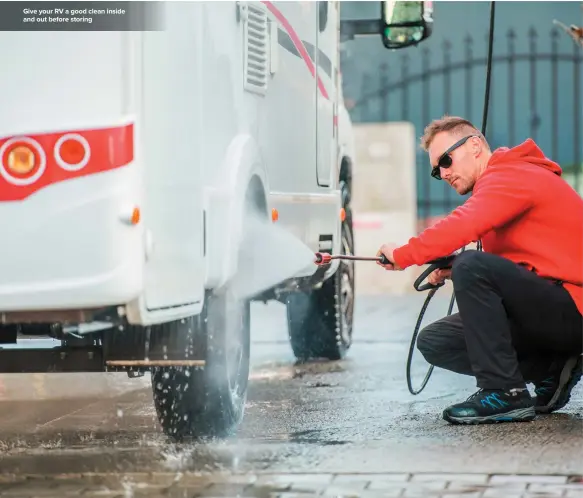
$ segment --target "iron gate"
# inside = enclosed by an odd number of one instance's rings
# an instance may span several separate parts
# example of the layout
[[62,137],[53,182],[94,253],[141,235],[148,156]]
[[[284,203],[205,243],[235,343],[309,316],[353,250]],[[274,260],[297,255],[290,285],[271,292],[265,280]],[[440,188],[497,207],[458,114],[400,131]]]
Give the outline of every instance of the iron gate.
[[[582,111],[582,69],[583,51],[576,45],[560,51],[559,44],[565,45],[564,34],[554,28],[544,38],[532,27],[521,35],[527,37],[527,50],[518,53],[515,46],[518,35],[515,29],[507,30],[505,54],[496,47],[492,62],[492,84],[486,136],[492,148],[517,145],[529,137],[533,138],[548,156],[559,163],[564,170],[566,179],[581,193],[583,189],[581,177],[583,166],[581,117]],[[417,136],[421,136],[424,128],[431,120],[446,114],[460,115],[473,121],[477,127],[481,127],[482,105],[476,105],[475,97],[481,95],[483,100],[486,60],[486,42],[480,56],[474,53],[475,39],[469,35],[464,40],[463,50],[454,51],[450,42],[445,39],[437,51],[424,46],[413,59],[407,51],[392,54],[390,61],[363,74],[360,96],[352,105],[346,103],[355,122],[409,121],[414,124]],[[432,179],[429,175],[430,167],[426,153],[419,149],[417,157],[417,205],[421,228],[427,226],[462,203],[466,197],[461,197],[446,184]],[[548,46],[544,51],[538,50],[541,44]],[[454,60],[456,52],[462,56]]]

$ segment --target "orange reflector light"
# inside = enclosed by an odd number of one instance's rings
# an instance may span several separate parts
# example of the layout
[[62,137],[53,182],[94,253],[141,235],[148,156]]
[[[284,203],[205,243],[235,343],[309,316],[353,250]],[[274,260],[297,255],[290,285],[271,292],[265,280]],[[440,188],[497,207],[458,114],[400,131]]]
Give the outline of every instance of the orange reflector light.
[[279,217],[279,213],[278,213],[277,209],[273,208],[272,211],[272,221],[274,222],[278,221]]
[[59,154],[62,160],[66,163],[72,165],[76,165],[80,163],[85,158],[86,152],[84,147],[82,143],[77,140],[73,139],[66,139],[61,145],[59,150]]
[[344,208],[341,208],[340,213],[340,218],[342,222],[344,222],[346,218],[346,213]]
[[131,223],[134,225],[138,224],[140,220],[140,216],[141,216],[140,210],[138,207],[134,207],[133,212],[132,210]]
[[11,172],[18,175],[26,175],[34,169],[36,161],[35,160],[35,155],[32,149],[25,145],[19,145],[11,150],[8,154],[7,159],[7,166],[10,171]]

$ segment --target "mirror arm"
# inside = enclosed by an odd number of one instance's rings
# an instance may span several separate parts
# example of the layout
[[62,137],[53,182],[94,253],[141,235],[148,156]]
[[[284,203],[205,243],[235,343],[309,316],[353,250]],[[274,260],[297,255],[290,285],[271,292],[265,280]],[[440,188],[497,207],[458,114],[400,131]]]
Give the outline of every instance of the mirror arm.
[[418,27],[423,25],[423,24],[417,21],[410,21],[412,22],[395,23],[391,23],[388,27],[392,28],[407,27]]
[[340,37],[341,41],[351,40],[355,38],[355,36],[379,35],[383,25],[381,21],[377,19],[362,19],[358,20],[340,20]]

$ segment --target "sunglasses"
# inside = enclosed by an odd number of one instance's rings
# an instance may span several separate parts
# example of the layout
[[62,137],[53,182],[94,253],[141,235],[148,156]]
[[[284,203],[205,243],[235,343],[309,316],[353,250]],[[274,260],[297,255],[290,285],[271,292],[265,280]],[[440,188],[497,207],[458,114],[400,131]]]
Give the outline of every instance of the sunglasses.
[[457,142],[450,147],[439,157],[437,165],[432,168],[431,175],[434,179],[441,180],[440,168],[449,168],[452,164],[452,159],[450,155],[453,151],[464,144],[469,139],[473,137],[480,137],[477,135],[470,135],[463,138]]

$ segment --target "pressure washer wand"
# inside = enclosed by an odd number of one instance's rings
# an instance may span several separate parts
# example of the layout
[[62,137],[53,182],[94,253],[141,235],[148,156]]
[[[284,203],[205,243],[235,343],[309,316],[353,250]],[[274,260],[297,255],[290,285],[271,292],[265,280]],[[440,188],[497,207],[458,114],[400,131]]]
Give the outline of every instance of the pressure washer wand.
[[333,255],[326,253],[315,253],[315,264],[321,266],[330,264],[332,260],[336,259],[343,260],[368,261],[375,261],[385,265],[391,263],[384,254],[378,257],[367,257],[348,255]]

